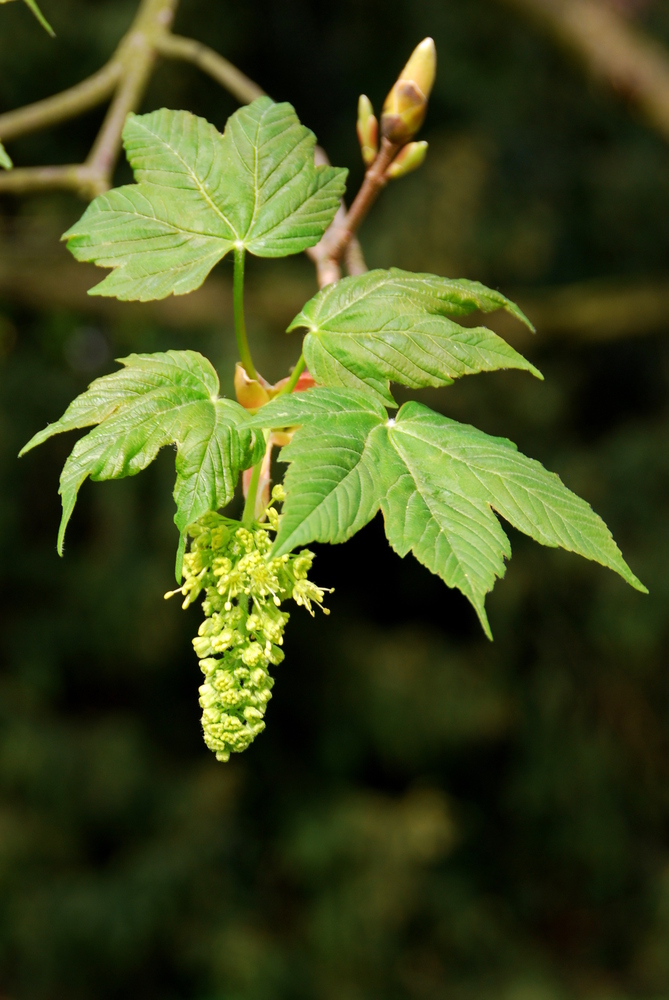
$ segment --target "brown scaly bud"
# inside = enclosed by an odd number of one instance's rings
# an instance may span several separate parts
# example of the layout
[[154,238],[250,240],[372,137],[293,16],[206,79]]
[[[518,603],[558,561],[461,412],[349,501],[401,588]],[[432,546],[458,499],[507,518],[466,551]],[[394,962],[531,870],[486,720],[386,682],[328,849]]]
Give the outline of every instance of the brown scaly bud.
[[386,176],[390,179],[396,179],[404,176],[421,166],[425,159],[428,147],[427,141],[410,142],[402,148],[394,160],[386,170]]
[[371,102],[366,95],[361,95],[358,104],[357,133],[363,160],[368,168],[376,158],[378,151],[378,120],[374,114]]
[[250,378],[242,364],[238,362],[235,369],[234,386],[237,399],[242,406],[248,409],[257,409],[267,403],[270,399],[269,386],[261,376],[259,380]]
[[381,118],[381,134],[390,141],[399,145],[403,145],[410,141],[422,125],[427,111],[427,102],[434,82],[436,70],[436,50],[433,38],[427,37],[416,47],[385,101]]

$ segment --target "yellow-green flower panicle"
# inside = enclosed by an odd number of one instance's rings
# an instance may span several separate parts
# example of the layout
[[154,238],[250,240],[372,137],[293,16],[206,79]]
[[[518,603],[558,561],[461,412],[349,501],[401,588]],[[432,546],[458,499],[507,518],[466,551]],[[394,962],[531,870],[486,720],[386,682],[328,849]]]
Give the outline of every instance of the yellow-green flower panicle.
[[[184,584],[175,592],[183,595],[185,609],[203,593],[204,620],[193,643],[205,679],[199,690],[204,741],[220,761],[227,761],[231,753],[244,751],[265,727],[264,716],[274,682],[268,668],[283,661],[283,634],[290,615],[279,608],[286,599],[292,599],[313,614],[313,604],[321,606],[326,591],[307,579],[315,555],[307,550],[274,558],[269,557],[272,546],[271,533],[278,529],[278,513],[271,507],[267,510],[268,523],[254,525],[249,529],[216,513],[208,513],[188,528],[190,547],[183,560]],[[275,488],[274,499],[282,499],[280,492]]]

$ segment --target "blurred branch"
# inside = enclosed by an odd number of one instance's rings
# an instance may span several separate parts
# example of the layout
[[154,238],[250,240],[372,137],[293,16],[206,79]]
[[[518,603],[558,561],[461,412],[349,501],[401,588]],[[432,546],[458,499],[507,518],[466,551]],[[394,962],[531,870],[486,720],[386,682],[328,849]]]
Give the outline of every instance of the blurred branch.
[[[179,0],[141,0],[136,17],[108,63],[85,81],[59,94],[0,116],[0,143],[78,116],[110,98],[111,103],[100,131],[84,163],[55,166],[18,168],[0,173],[0,193],[24,194],[58,189],[72,191],[89,200],[111,188],[114,169],[121,149],[123,128],[127,115],[139,106],[151,76],[157,55],[190,62],[212,77],[242,103],[249,103],[264,94],[263,90],[228,61],[204,44],[172,33],[171,28]],[[366,267],[362,251],[347,222],[347,214],[343,202],[335,221],[319,246],[310,255],[315,262],[320,286],[341,277],[338,259],[343,255],[350,274],[365,273]],[[316,147],[316,162],[329,163],[324,152]],[[328,236],[328,246],[337,245],[337,255],[322,251]]]
[[[32,309],[55,308],[89,315],[102,321],[148,321],[179,329],[220,324],[220,317],[231,310],[231,289],[227,280],[212,275],[203,287],[190,294],[152,303],[120,303],[112,299],[85,294],[98,275],[96,267],[75,262],[57,237],[64,227],[59,219],[46,220],[21,218],[12,220],[0,234],[0,299]],[[525,333],[516,320],[501,311],[485,318],[488,323],[527,354],[549,337],[591,343],[666,331],[669,324],[669,277],[646,281],[627,281],[616,279],[584,282],[556,288],[509,290],[541,332],[536,338]],[[255,325],[287,326],[313,292],[312,281],[296,272],[279,269],[276,278],[260,278],[248,298],[249,315]]]
[[540,331],[556,336],[591,342],[614,340],[627,337],[667,331],[669,311],[669,278],[652,280],[626,281],[622,279],[609,279],[583,282],[556,288],[527,292],[517,291],[522,307]]
[[121,147],[121,134],[127,114],[139,105],[152,72],[157,52],[156,42],[169,31],[179,0],[142,0],[135,19],[110,60],[100,71],[78,85],[50,98],[0,116],[0,136],[3,141],[76,117],[110,97],[112,101],[98,136],[85,162],[81,164],[52,167],[23,168],[0,175],[0,190],[17,194],[58,188],[72,190],[89,199],[109,189],[113,172]]
[[595,79],[607,85],[617,94],[637,106],[651,126],[669,141],[669,55],[662,45],[643,33],[610,5],[600,0],[500,0],[536,21],[562,44],[578,56]]
[[84,81],[57,95],[16,110],[0,115],[0,134],[5,142],[23,134],[56,124],[78,115],[98,105],[111,96],[120,78],[123,65],[113,57],[102,69]]
[[250,103],[265,93],[258,85],[247,77],[231,63],[207,46],[197,41],[165,32],[156,39],[156,49],[163,57],[179,59],[190,62],[213,78],[242,104]]

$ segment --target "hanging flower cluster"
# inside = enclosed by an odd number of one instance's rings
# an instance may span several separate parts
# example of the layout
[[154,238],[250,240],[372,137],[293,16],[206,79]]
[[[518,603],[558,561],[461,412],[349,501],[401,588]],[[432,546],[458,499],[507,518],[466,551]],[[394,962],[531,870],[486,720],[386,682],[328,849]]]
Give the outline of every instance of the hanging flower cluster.
[[[210,511],[189,527],[190,549],[184,556],[182,587],[164,596],[180,593],[184,596],[183,607],[188,607],[204,591],[203,609],[206,616],[193,643],[205,679],[199,690],[205,743],[220,761],[228,761],[231,752],[243,752],[265,727],[264,715],[274,681],[269,672],[269,664],[278,665],[283,659],[283,634],[290,614],[280,610],[282,602],[290,598],[313,614],[313,604],[321,606],[325,591],[307,579],[315,555],[307,550],[270,559],[272,533],[278,529],[278,514],[271,505],[267,510],[268,523],[255,523],[250,530],[238,522]],[[283,489],[275,486],[271,501],[283,500]]]

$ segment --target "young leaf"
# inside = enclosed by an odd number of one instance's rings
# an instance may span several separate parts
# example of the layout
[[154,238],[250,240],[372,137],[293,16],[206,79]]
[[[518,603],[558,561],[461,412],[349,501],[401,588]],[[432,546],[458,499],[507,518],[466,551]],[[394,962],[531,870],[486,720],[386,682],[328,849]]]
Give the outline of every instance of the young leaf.
[[161,447],[172,443],[177,445],[175,499],[178,508],[174,518],[183,538],[186,527],[208,510],[216,510],[231,501],[239,472],[257,461],[264,451],[264,439],[248,427],[248,413],[234,401],[218,398],[219,380],[208,359],[193,351],[173,351],[149,355],[132,355],[120,361],[124,369],[95,380],[87,391],[75,399],[60,419],[35,435],[21,451],[21,455],[58,433],[95,424],[94,429],[78,441],[63,468],[60,487],[63,509],[57,549],[62,554],[64,534],[80,488],[87,476],[97,481],[134,475],[151,463]]
[[261,409],[249,425],[271,428],[301,424],[281,458],[291,463],[285,478],[286,499],[274,550],[275,556],[313,540],[336,542],[345,540],[383,509],[387,538],[402,557],[409,551],[450,586],[458,588],[473,604],[486,634],[491,636],[483,601],[498,577],[502,577],[512,550],[495,513],[544,545],[567,549],[612,569],[638,590],[647,592],[624,561],[606,525],[584,501],[567,489],[556,475],[545,470],[541,464],[519,453],[513,443],[451,420],[415,402],[405,404],[392,420],[368,392],[336,389],[311,389],[295,397],[279,398]]
[[13,165],[12,161],[1,142],[0,143],[0,167],[6,170],[10,170],[13,169]]
[[129,115],[123,133],[125,149],[138,183],[115,189],[95,199],[78,222],[62,236],[76,258],[114,269],[90,294],[145,301],[184,294],[200,286],[212,268],[234,247],[243,248],[260,257],[278,257],[297,253],[317,243],[335,215],[345,187],[346,170],[314,164],[315,135],[301,124],[290,104],[275,104],[266,96],[233,113],[222,136],[210,123],[185,111],[160,110],[143,116]]
[[323,385],[372,389],[377,397],[390,405],[395,405],[389,390],[389,380],[414,388],[451,384],[455,378],[476,372],[507,368],[524,369],[542,379],[540,372],[497,335],[485,327],[465,328],[447,317],[465,315],[477,309],[486,313],[502,308],[533,329],[521,310],[501,294],[476,282],[448,279],[428,274],[406,272],[395,268],[388,270],[376,270],[327,286],[309,301],[287,329],[308,329],[303,348],[308,368],[316,380]]
[[282,460],[292,462],[284,480],[287,496],[273,555],[281,555],[309,541],[343,542],[366,524],[378,510],[378,489],[369,466],[370,455],[368,445],[370,433],[387,419],[387,412],[370,394],[344,390],[314,389],[280,397],[263,407],[250,422],[250,426],[270,428],[302,424],[303,428],[281,452]]
[[394,498],[389,490],[381,503],[390,544],[402,555],[411,548],[418,559],[464,593],[476,609],[486,634],[491,635],[484,607],[484,597],[504,571],[502,556],[509,558],[511,549],[493,511],[543,545],[563,548],[611,568],[637,590],[647,591],[627,566],[606,525],[586,502],[567,489],[556,474],[548,472],[540,463],[521,454],[508,439],[492,437],[471,426],[464,425],[436,413],[414,401],[401,407],[396,422],[387,429],[388,440],[410,479],[407,484],[393,483],[400,496]]

